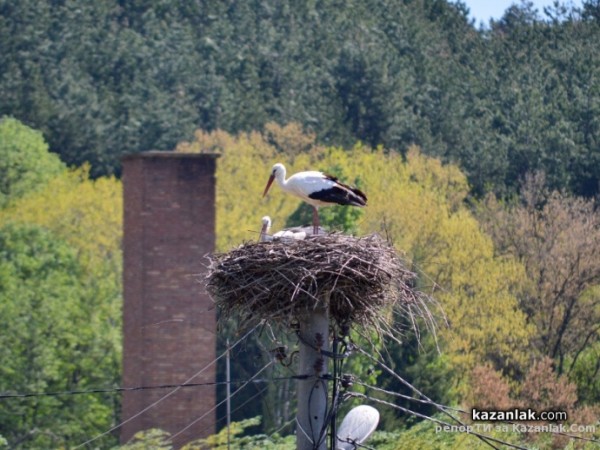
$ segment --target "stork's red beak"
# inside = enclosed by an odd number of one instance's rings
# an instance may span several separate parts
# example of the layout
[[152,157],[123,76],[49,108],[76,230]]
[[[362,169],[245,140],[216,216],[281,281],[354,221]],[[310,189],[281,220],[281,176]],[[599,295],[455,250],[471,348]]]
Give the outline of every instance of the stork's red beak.
[[275,178],[273,174],[270,176],[264,191],[263,193],[263,197],[265,197],[271,186]]

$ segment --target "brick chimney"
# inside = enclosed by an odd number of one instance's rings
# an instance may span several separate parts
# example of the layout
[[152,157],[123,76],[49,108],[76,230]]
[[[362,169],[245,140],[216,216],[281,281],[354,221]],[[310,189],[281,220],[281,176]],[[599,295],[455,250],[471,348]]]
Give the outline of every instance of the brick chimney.
[[[216,357],[216,314],[212,303],[202,284],[207,262],[205,255],[215,250],[215,180],[216,154],[185,154],[169,152],[147,152],[123,157],[124,219],[123,251],[124,255],[123,358],[123,387],[174,385],[185,383],[213,383],[216,376],[216,364],[210,365]],[[200,417],[205,416],[174,439],[177,447],[195,439],[215,433],[215,413],[216,391],[213,385],[206,386],[181,388],[143,413],[139,413],[172,392],[173,388],[130,391],[124,393],[121,421],[137,416],[121,427],[121,443],[127,442],[137,431],[158,428],[176,434]]]

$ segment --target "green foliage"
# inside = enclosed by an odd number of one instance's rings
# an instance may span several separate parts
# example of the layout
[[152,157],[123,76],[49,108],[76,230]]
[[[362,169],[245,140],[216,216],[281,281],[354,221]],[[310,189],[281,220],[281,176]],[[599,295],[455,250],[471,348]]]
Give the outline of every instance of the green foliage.
[[138,432],[124,445],[118,447],[119,450],[172,450],[173,448],[170,439],[170,435],[168,432],[158,429],[151,429]]
[[0,121],[0,208],[5,207],[9,202],[13,201],[29,192],[35,191],[43,188],[50,179],[65,169],[65,167],[56,154],[49,153],[48,146],[40,133],[24,125],[14,118],[2,117]]
[[218,433],[207,438],[192,442],[184,446],[184,450],[226,450],[230,448],[233,450],[240,450],[244,449],[253,450],[293,450],[295,447],[295,440],[293,436],[283,437],[277,434],[269,436],[262,434],[249,435],[244,433],[247,428],[254,427],[260,424],[262,418],[259,416],[237,422],[232,422],[229,431],[229,445],[228,442],[228,432],[226,426]]
[[10,207],[0,212],[0,223],[12,221],[37,224],[51,230],[76,247],[79,251],[78,256],[90,271],[90,276],[94,270],[105,270],[113,272],[108,277],[115,282],[113,289],[120,290],[120,275],[122,263],[121,257],[122,219],[122,192],[121,183],[113,177],[93,180],[89,179],[89,165],[84,167],[63,172],[51,180],[44,189],[24,197]]
[[[260,424],[261,416],[254,417],[231,423],[229,433],[226,427],[214,435],[185,444],[181,449],[186,450],[266,450],[293,450],[295,446],[294,436],[282,437],[276,433],[270,436],[262,434],[247,435],[247,430]],[[121,450],[170,450],[174,448],[170,440],[170,434],[162,430],[153,429],[137,433],[130,442],[117,448]]]
[[[0,391],[12,393],[21,392],[58,392],[81,388],[100,382],[106,385],[115,380],[110,374],[101,373],[108,365],[90,323],[92,313],[86,303],[88,296],[83,281],[85,268],[78,261],[75,249],[54,234],[38,226],[7,224],[0,229],[0,325],[3,331],[0,337]],[[5,400],[0,405],[0,432],[10,442],[11,448],[56,448],[66,444],[83,440],[87,436],[109,427],[113,417],[113,400],[111,396],[97,395],[93,396],[52,396]]]
[[227,448],[228,436],[229,434],[229,439],[237,439],[240,435],[244,433],[245,429],[249,427],[253,427],[261,423],[261,416],[254,417],[237,422],[232,422],[228,431],[226,426],[220,432],[205,439],[201,439],[191,444],[192,447],[220,450]]
[[[474,449],[483,450],[491,447],[486,443],[473,436],[464,432],[452,431],[440,431],[437,427],[441,425],[430,421],[423,421],[396,435],[395,444],[382,448],[397,450],[420,450],[424,448],[434,450],[451,450]],[[485,432],[481,429],[474,428],[476,431],[513,444],[517,444],[521,443],[520,436],[516,433],[511,433],[508,426],[506,431],[500,429],[496,430],[492,425],[492,431]],[[446,415],[439,413],[433,416],[434,419],[455,425],[458,425]],[[376,434],[373,439],[377,438]]]
[[[468,20],[465,4],[443,1],[350,0],[341,9],[336,2],[300,2],[276,0],[239,2],[166,2],[157,0],[89,2],[26,0],[0,3],[0,114],[7,114],[41,130],[52,148],[70,165],[90,161],[92,176],[118,172],[121,153],[170,148],[201,126],[191,147],[201,151],[219,150],[217,206],[218,249],[223,250],[256,237],[261,215],[270,214],[279,228],[297,211],[298,222],[310,222],[300,202],[273,190],[266,200],[259,198],[271,164],[284,161],[290,171],[337,167],[346,181],[360,181],[370,199],[368,208],[322,208],[322,220],[351,231],[385,233],[404,251],[424,290],[434,286],[451,325],[439,332],[444,359],[429,353],[423,358],[412,344],[397,355],[408,375],[432,388],[441,377],[462,377],[482,361],[518,379],[528,365],[531,352],[551,354],[560,369],[578,382],[578,393],[597,398],[597,276],[578,285],[567,269],[583,262],[595,268],[590,241],[566,239],[582,229],[573,218],[572,198],[555,199],[555,208],[530,213],[535,226],[518,228],[527,235],[562,221],[563,226],[550,241],[527,239],[510,229],[507,236],[523,245],[521,254],[489,240],[464,204],[468,192],[478,195],[491,191],[504,198],[517,191],[525,172],[544,168],[550,188],[591,197],[598,193],[600,176],[600,26],[598,1],[584,1],[582,9],[556,4],[541,14],[526,2],[511,6],[502,19],[478,30]],[[10,117],[0,123],[0,181],[0,223],[39,224],[75,251],[91,319],[84,337],[102,336],[96,355],[112,354],[105,374],[118,374],[120,282],[120,197],[116,180],[87,181],[88,173],[54,177],[64,170],[37,134]],[[580,248],[585,258],[561,264]],[[560,280],[567,282],[568,295],[561,295]],[[316,144],[349,148],[327,151]]]
[[[120,183],[113,179],[89,180],[86,168],[72,171],[64,171],[48,182],[45,189],[29,193],[0,212],[1,236],[6,245],[2,256],[10,261],[0,275],[1,316],[3,331],[1,349],[0,390],[13,392],[66,391],[119,385],[121,358],[121,224],[122,204]],[[11,431],[0,430],[14,448],[54,448],[83,441],[110,428],[117,419],[120,397],[114,393],[10,400],[0,404],[0,414],[8,414],[11,420],[1,421]],[[105,446],[115,442],[115,437],[110,434],[98,442]]]
[[[492,441],[490,445],[474,435],[455,429],[441,429],[441,424],[428,421],[423,421],[407,429],[391,433],[387,432],[376,432],[366,444],[379,450],[418,450],[425,449],[438,450],[489,449],[491,444],[502,448],[511,448]],[[520,433],[514,431],[512,425],[500,422],[494,423],[466,423],[476,432],[510,444],[530,449],[557,449],[571,450],[578,448],[585,450],[592,450],[597,447],[597,443],[565,439],[548,433]],[[452,425],[459,425],[447,416],[439,413],[433,416],[434,420],[442,421]]]
[[575,383],[578,388],[578,397],[584,402],[590,404],[596,403],[600,397],[600,343],[597,342],[585,348],[580,352],[569,357],[566,363],[571,368],[568,373],[569,379]]
[[414,147],[403,160],[396,154],[357,147],[351,151],[330,154],[331,160],[343,162],[349,173],[361,174],[369,200],[360,229],[365,232],[379,231],[387,235],[406,256],[409,266],[420,275],[420,288],[424,290],[433,289],[446,314],[450,327],[446,328],[441,320],[438,335],[442,337],[442,350],[450,353],[449,365],[458,378],[479,361],[493,361],[505,370],[511,370],[525,363],[528,354],[524,350],[532,329],[526,325],[524,315],[518,308],[517,296],[524,280],[524,270],[513,258],[495,258],[493,244],[464,204],[467,188],[465,177],[456,166],[444,165],[438,160],[424,156]]
[[94,176],[119,172],[119,157],[124,153],[173,148],[179,140],[191,138],[195,127],[232,133],[262,129],[268,122],[284,123],[297,122],[310,129],[322,144],[350,147],[357,141],[405,153],[411,145],[419,145],[425,153],[459,165],[467,175],[473,192],[479,195],[491,190],[503,196],[517,190],[520,177],[529,170],[545,169],[553,186],[589,196],[597,192],[600,178],[600,82],[594,74],[600,69],[598,10],[596,2],[584,2],[583,8],[558,4],[539,14],[526,2],[511,6],[502,19],[478,30],[470,20],[463,2],[436,1],[350,0],[341,8],[334,2],[298,2],[287,0],[232,2],[164,2],[157,0],[127,3],[114,0],[86,3],[25,0],[6,3],[0,11],[0,114],[10,114],[43,131],[53,148],[70,166],[90,162]]

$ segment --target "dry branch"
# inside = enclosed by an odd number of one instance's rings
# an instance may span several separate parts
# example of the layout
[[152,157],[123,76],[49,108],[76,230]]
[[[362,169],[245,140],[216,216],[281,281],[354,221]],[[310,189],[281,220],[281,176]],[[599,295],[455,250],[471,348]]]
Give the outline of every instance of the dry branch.
[[328,302],[330,317],[340,326],[358,325],[364,327],[374,326],[381,331],[389,330],[390,326],[386,318],[391,317],[392,308],[398,310],[407,316],[407,323],[415,324],[417,318],[422,317],[428,326],[433,325],[427,304],[430,298],[412,288],[416,275],[407,269],[392,245],[375,234],[360,238],[338,234],[328,234],[291,242],[248,242],[227,253],[212,255],[208,275],[207,288],[221,312],[221,319],[233,317],[248,325],[264,320],[275,326],[288,326],[307,311],[315,309],[323,302]]

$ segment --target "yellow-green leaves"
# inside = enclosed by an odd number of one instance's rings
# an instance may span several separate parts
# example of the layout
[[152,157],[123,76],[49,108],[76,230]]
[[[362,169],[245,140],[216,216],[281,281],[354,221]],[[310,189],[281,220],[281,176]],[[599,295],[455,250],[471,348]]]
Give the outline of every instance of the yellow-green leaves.
[[289,173],[310,168],[310,157],[303,153],[293,159],[278,151],[274,146],[268,143],[260,133],[241,134],[235,137],[221,131],[209,133],[197,131],[194,142],[180,144],[176,151],[215,152],[222,154],[217,163],[217,249],[226,250],[245,241],[257,240],[260,232],[262,216],[269,215],[273,221],[274,230],[282,228],[287,218],[297,207],[300,201],[282,192],[275,185],[264,200],[262,195],[273,164],[280,162],[286,165]]
[[120,248],[122,232],[122,200],[121,183],[114,178],[102,178],[92,181],[88,176],[88,166],[83,168],[64,172],[49,181],[46,188],[24,197],[11,207],[0,212],[0,223],[13,221],[31,223],[47,228],[63,238],[78,249],[85,263],[93,264],[111,262],[116,269],[121,267],[121,253]]
[[[0,211],[0,227],[4,240],[11,238],[11,242],[4,242],[1,253],[7,262],[0,264],[0,308],[5,339],[11,339],[1,346],[0,367],[14,368],[12,377],[0,374],[0,382],[9,381],[1,390],[34,391],[62,391],[99,386],[118,385],[120,378],[121,352],[121,255],[122,203],[120,182],[111,178],[89,180],[87,168],[69,171],[65,170],[47,182],[45,188],[29,192]],[[58,448],[80,442],[109,428],[114,413],[112,400],[97,396],[65,396],[58,398],[45,398],[34,403],[19,402],[18,411],[11,410],[10,434],[2,432],[12,442],[23,442],[27,448]],[[19,277],[5,268],[19,267]],[[110,446],[111,437],[107,436],[101,445]]]
[[349,183],[359,181],[368,198],[368,204],[358,223],[359,234],[378,232],[390,237],[399,251],[405,254],[409,266],[420,274],[420,286],[431,290],[442,304],[448,319],[449,327],[439,327],[450,361],[460,373],[482,361],[491,360],[503,368],[523,363],[530,330],[518,308],[516,295],[524,280],[524,270],[515,260],[495,257],[492,244],[464,203],[468,190],[466,178],[455,165],[443,165],[440,161],[422,155],[415,146],[405,156],[379,148],[373,149],[360,144],[351,149],[313,147],[310,152],[286,151],[286,132],[297,137],[297,128],[280,128],[272,124],[265,135],[255,133],[232,136],[222,132],[205,133],[197,132],[195,142],[179,146],[180,151],[217,151],[222,155],[218,162],[217,187],[217,247],[222,251],[248,240],[257,240],[262,215],[271,215],[275,231],[282,227],[291,213],[296,210],[300,201],[274,187],[263,200],[262,193],[273,164],[279,162],[285,164],[289,174],[303,170],[321,170],[330,167],[339,167]]

